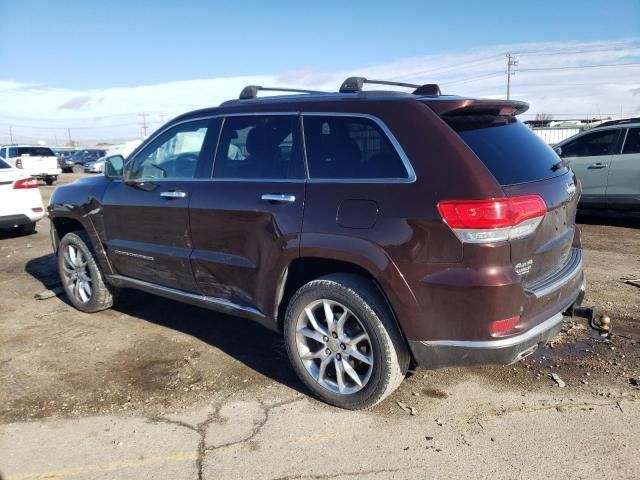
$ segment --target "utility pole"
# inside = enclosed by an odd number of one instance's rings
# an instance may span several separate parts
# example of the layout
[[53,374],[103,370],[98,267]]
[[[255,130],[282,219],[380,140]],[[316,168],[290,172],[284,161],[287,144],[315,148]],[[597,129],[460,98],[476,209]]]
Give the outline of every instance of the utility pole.
[[142,117],[142,121],[141,126],[143,135],[143,139],[147,137],[147,130],[148,126],[147,121],[147,115],[149,115],[145,112],[144,111],[141,115]]
[[14,143],[12,130],[12,126],[9,126],[9,130],[10,142],[12,144]]
[[510,99],[511,91],[511,79],[512,75],[516,75],[514,71],[513,72],[511,68],[518,65],[518,61],[511,53],[507,53],[506,57],[507,59],[507,97],[506,97],[508,101]]
[[67,131],[68,136],[68,140],[69,146],[73,146],[73,144],[71,134],[70,128],[68,128]]

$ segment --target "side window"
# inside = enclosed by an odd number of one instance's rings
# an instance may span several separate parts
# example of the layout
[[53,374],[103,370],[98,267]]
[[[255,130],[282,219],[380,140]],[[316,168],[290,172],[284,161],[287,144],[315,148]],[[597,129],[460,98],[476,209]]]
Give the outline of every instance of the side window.
[[562,157],[583,157],[608,155],[613,153],[613,149],[618,138],[619,132],[618,128],[613,130],[605,130],[592,132],[562,147]]
[[233,116],[225,119],[214,163],[213,178],[234,179],[271,179],[275,180],[298,179],[304,178],[304,167],[301,151],[300,142],[299,119],[297,115],[266,115],[264,116]]
[[362,117],[305,115],[304,120],[304,131],[308,165],[310,178],[329,179],[407,179],[408,173],[397,151],[383,130],[371,119]]
[[203,143],[207,132],[208,120],[200,120],[179,125],[163,133],[137,154],[130,168],[128,178],[133,179],[183,179],[194,178]]
[[621,154],[636,154],[640,153],[640,128],[630,128],[628,131],[623,149]]
[[8,149],[8,153],[7,158],[14,158],[18,156],[16,147],[11,147],[9,148]]

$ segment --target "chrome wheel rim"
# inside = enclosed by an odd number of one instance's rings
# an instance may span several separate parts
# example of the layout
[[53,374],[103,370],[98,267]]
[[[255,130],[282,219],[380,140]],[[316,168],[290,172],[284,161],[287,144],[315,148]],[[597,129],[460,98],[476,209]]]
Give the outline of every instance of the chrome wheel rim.
[[89,274],[87,258],[79,248],[73,245],[67,245],[64,250],[63,255],[63,274],[68,292],[80,303],[86,303],[91,299],[92,293],[92,281]]
[[374,360],[371,342],[368,334],[359,319],[347,307],[333,300],[321,299],[307,305],[297,319],[296,328],[296,340],[297,352],[306,370],[317,383],[334,394],[352,394],[364,388],[372,375]]

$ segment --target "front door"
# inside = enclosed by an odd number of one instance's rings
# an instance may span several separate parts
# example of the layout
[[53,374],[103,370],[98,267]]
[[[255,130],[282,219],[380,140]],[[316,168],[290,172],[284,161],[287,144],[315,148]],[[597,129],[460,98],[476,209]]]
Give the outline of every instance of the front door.
[[590,201],[597,202],[604,201],[612,158],[619,138],[619,129],[597,129],[562,146],[562,158],[570,161],[570,166],[583,185],[582,199],[586,204]]
[[194,188],[190,209],[191,234],[193,245],[192,264],[197,283],[204,294],[231,303],[235,306],[259,312],[273,318],[279,286],[289,263],[298,256],[305,192],[305,176],[300,136],[299,115],[293,114],[252,116],[228,116],[224,122],[214,163],[213,177],[210,181],[198,183]]
[[177,125],[163,133],[136,154],[128,163],[123,181],[112,181],[103,197],[103,206],[104,233],[108,254],[117,273],[124,276],[157,284],[188,291],[196,290],[189,259],[192,248],[191,235],[189,225],[189,206],[194,188],[200,175],[207,170],[204,166],[211,161],[212,151],[210,144],[217,139],[219,120],[198,120]]

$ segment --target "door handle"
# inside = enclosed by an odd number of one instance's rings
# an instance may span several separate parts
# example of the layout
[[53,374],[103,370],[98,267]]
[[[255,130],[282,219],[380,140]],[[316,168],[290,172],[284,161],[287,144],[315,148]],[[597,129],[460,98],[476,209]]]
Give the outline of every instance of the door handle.
[[294,195],[278,194],[263,194],[261,198],[264,201],[278,203],[291,203],[295,202],[296,198]]
[[165,198],[172,199],[184,198],[188,195],[184,192],[180,191],[166,191],[160,193],[160,196]]
[[588,169],[602,169],[607,167],[607,165],[599,162],[594,164],[593,164],[588,167]]

